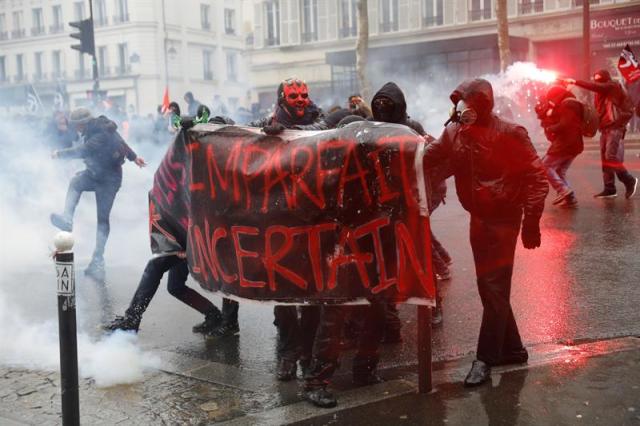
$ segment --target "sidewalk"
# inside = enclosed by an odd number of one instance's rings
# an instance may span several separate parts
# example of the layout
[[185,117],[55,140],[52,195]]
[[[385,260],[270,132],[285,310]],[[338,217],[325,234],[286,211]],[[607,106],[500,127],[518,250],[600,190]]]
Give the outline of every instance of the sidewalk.
[[[308,425],[342,424],[349,425],[405,425],[422,424],[445,425],[640,425],[640,338],[626,337],[575,345],[544,344],[530,347],[529,365],[494,369],[492,384],[475,389],[463,389],[462,382],[471,362],[469,357],[439,363],[434,366],[434,391],[428,395],[417,394],[417,377],[414,367],[382,372],[387,381],[378,385],[361,388],[349,387],[347,377],[336,378],[339,406],[330,410],[318,409],[301,400],[295,383],[282,385],[258,374],[246,389],[233,386],[235,374],[246,374],[201,360],[194,363],[183,357],[179,363],[168,361],[172,367],[150,374],[143,383],[100,390],[87,380],[80,385],[82,424],[101,425],[209,424],[219,422],[229,425],[303,424]],[[0,368],[0,425],[39,424],[60,424],[59,378],[57,374]]]

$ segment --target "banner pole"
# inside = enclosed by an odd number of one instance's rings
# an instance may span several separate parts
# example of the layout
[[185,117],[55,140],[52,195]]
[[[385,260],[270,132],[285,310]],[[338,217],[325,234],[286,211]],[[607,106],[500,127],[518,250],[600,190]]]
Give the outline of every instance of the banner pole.
[[74,242],[72,234],[67,232],[59,232],[53,242],[56,248],[55,261],[57,280],[58,313],[59,329],[61,398],[62,412],[62,426],[75,426],[80,424],[79,402],[78,367],[76,317],[75,294],[74,255],[71,250]]
[[432,329],[431,324],[432,308],[428,306],[417,305],[417,328],[418,338],[417,343],[418,349],[418,375],[419,393],[429,393],[432,389]]

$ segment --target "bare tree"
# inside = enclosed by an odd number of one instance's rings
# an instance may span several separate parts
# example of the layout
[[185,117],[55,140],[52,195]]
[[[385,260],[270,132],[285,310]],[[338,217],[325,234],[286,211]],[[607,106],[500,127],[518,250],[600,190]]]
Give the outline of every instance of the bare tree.
[[371,92],[366,72],[368,59],[369,27],[368,16],[368,9],[367,0],[357,0],[358,22],[356,49],[356,68],[358,84],[361,95],[366,102],[370,102],[370,94]]
[[495,0],[495,8],[497,20],[498,41],[498,45],[500,61],[500,70],[504,72],[511,62],[511,55],[509,43],[509,36],[507,0]]

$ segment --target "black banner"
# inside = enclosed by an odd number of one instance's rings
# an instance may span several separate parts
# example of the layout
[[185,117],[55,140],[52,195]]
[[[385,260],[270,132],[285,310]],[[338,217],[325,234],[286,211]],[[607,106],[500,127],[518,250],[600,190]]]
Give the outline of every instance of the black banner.
[[319,132],[285,131],[281,136],[268,136],[255,129],[231,126],[199,125],[178,135],[156,173],[150,197],[150,228],[153,253],[165,254],[186,250],[191,272],[204,289],[247,299],[296,303],[330,302],[342,303],[375,297],[401,302],[433,304],[435,294],[431,261],[430,232],[426,195],[420,152],[424,146],[421,138],[405,126],[360,122],[335,130]]

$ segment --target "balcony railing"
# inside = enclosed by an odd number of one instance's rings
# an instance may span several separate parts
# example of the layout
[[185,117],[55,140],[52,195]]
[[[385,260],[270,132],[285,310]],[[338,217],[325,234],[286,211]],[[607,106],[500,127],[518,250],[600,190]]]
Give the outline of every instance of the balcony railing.
[[87,79],[92,78],[92,73],[91,71],[87,69],[83,70],[82,69],[78,69],[74,71],[74,75],[75,79]]
[[209,22],[201,22],[201,29],[204,31],[210,31],[211,29],[211,23]]
[[398,26],[396,22],[384,22],[380,24],[380,32],[386,33],[387,32],[397,31],[398,30]]
[[492,18],[492,12],[491,8],[485,8],[483,9],[475,9],[469,10],[469,17],[471,21],[487,20]]
[[[584,0],[572,0],[572,7],[582,7],[584,2]],[[596,5],[600,3],[600,1],[598,0],[590,0],[589,3],[589,4],[594,5]]]
[[60,71],[54,71],[51,73],[51,77],[53,80],[66,79],[66,72]]
[[12,30],[11,33],[11,38],[14,39],[24,38],[26,34],[26,30],[24,29],[18,29],[16,30]]
[[45,30],[44,26],[40,27],[33,27],[31,30],[31,34],[32,36],[36,36],[45,34]]
[[280,39],[276,37],[269,37],[265,39],[265,45],[268,46],[275,46],[280,44]]
[[9,39],[9,35],[7,31],[2,31],[4,32],[0,32],[0,40],[5,40]]
[[127,12],[126,14],[122,14],[116,15],[113,16],[113,23],[116,24],[124,23],[129,22],[129,15]]
[[225,27],[225,34],[230,35],[236,35],[236,31],[235,28],[229,27]]
[[64,25],[60,23],[59,24],[55,24],[50,26],[50,33],[52,34],[64,32]]
[[442,15],[438,15],[436,16],[429,16],[423,17],[423,26],[426,27],[430,27],[443,25],[444,20]]
[[107,25],[108,25],[108,20],[107,18],[103,16],[104,17],[99,17],[94,19],[94,26],[97,27],[103,27]]
[[527,2],[523,2],[518,5],[519,10],[519,14],[528,14],[542,12],[544,7],[544,3],[545,2],[536,0],[536,1]]
[[28,80],[25,74],[17,74],[16,76],[15,74],[14,81],[16,82],[20,82]]
[[104,76],[110,76],[112,72],[112,71],[111,67],[109,67],[105,66],[98,69],[99,76],[103,77]]
[[302,42],[308,43],[309,42],[313,42],[318,40],[318,36],[317,32],[304,32],[306,33],[302,33],[301,38],[302,36]]
[[131,73],[131,65],[129,64],[127,64],[123,66],[119,66],[115,68],[115,71],[117,75],[126,75]]
[[353,26],[355,27],[341,27],[340,30],[340,37],[342,38],[355,37],[357,34],[357,27]]
[[45,73],[34,73],[33,76],[33,81],[41,81],[46,80],[47,76],[47,74]]
[[211,71],[205,71],[204,70],[203,75],[204,80],[213,80],[213,72]]

